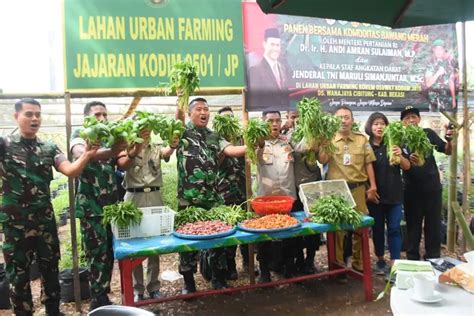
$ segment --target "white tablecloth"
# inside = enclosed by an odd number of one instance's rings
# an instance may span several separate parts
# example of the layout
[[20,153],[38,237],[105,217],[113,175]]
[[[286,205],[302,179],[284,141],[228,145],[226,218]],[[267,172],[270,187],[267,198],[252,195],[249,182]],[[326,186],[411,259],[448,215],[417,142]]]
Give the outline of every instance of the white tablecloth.
[[407,290],[400,290],[393,286],[391,291],[390,300],[390,304],[393,314],[397,316],[408,315],[428,315],[432,316],[436,315],[449,316],[458,316],[465,315],[474,316],[474,295],[460,288],[444,284],[438,284],[434,287],[436,291],[440,292],[443,298],[440,302],[434,303],[421,303],[410,298],[411,291]]

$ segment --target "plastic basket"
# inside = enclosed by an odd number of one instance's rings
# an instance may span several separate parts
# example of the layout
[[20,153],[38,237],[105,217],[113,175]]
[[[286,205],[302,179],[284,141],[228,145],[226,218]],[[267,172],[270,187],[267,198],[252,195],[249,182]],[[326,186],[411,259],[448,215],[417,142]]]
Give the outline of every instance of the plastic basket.
[[119,228],[112,224],[112,230],[113,234],[116,239],[125,239],[149,237],[164,235],[171,235],[174,227],[174,219],[176,212],[166,206],[155,206],[153,207],[148,207],[140,208],[143,214],[142,220],[140,225],[136,225],[125,228]]
[[324,181],[320,181],[307,183],[299,185],[299,196],[304,207],[305,215],[310,216],[309,210],[312,204],[318,199],[325,196],[334,195],[339,196],[345,199],[351,207],[355,207],[356,205],[346,181],[342,180],[328,180]]
[[261,215],[265,215],[279,213],[290,213],[292,207],[295,200],[292,196],[263,196],[255,198],[251,201],[251,205],[256,214]]

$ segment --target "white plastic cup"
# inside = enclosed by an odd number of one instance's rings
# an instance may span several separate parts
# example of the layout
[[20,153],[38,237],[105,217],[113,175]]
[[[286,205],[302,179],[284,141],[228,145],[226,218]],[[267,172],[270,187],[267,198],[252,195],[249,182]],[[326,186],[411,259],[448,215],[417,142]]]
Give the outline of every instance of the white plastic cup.
[[414,295],[418,298],[423,300],[432,298],[434,294],[435,281],[435,277],[422,274],[414,274],[411,278],[407,279],[407,284],[413,289]]

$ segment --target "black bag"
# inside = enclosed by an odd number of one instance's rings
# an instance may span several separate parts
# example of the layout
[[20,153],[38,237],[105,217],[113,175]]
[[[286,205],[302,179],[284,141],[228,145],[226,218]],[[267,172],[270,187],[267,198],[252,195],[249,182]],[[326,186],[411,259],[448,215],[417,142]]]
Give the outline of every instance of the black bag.
[[[66,269],[59,272],[59,279],[61,294],[61,302],[73,302],[74,300],[73,272],[72,269]],[[89,299],[90,297],[89,273],[87,269],[83,268],[79,268],[80,290],[81,296],[81,300]]]

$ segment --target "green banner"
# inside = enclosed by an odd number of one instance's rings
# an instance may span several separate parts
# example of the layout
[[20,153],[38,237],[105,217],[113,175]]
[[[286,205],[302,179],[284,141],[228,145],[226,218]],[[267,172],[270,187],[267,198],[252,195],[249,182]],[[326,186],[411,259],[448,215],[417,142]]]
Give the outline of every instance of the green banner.
[[241,4],[241,0],[208,0],[204,2],[193,0],[64,0],[65,70],[65,87],[67,91],[90,90],[131,90],[160,88],[167,82],[171,68],[177,61],[188,60],[196,65],[201,82],[201,88],[238,88],[244,86]]

